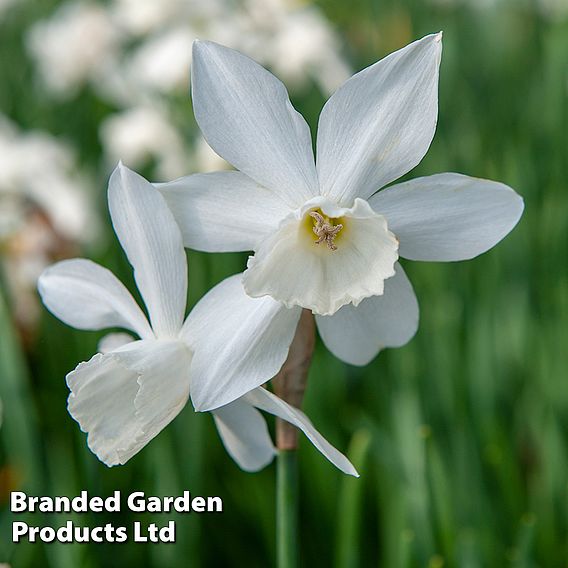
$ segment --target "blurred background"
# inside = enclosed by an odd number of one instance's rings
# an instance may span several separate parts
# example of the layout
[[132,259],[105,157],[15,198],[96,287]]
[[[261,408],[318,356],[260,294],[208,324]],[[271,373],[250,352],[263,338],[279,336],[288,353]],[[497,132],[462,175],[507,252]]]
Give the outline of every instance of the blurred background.
[[[267,66],[287,84],[294,104],[315,130],[318,114],[328,95],[352,73],[427,33],[444,30],[438,131],[427,157],[408,177],[451,171],[498,180],[513,186],[525,199],[526,211],[517,229],[492,251],[473,261],[451,264],[404,263],[422,307],[418,336],[404,348],[383,353],[365,369],[345,366],[318,345],[304,408],[329,441],[348,453],[361,472],[360,480],[343,477],[304,439],[301,448],[301,553],[304,565],[347,567],[568,567],[568,187],[568,0],[321,0],[312,3],[287,0],[117,0],[106,1],[0,0],[0,398],[3,410],[0,431],[0,560],[16,567],[271,566],[274,558],[274,465],[257,474],[242,473],[224,451],[209,415],[195,415],[190,406],[127,466],[107,469],[87,449],[84,436],[66,411],[65,374],[94,353],[101,334],[72,331],[54,318],[39,305],[34,283],[42,269],[54,260],[81,255],[110,267],[134,291],[131,271],[110,228],[105,196],[108,175],[119,158],[153,181],[228,167],[201,139],[193,118],[188,91],[191,40],[212,39],[241,50]],[[176,495],[189,488],[195,495],[220,495],[225,502],[223,515],[178,515],[176,545],[11,544],[10,490],[23,490],[36,495],[77,495],[83,488],[100,495],[138,490],[154,495]],[[209,255],[189,252],[191,306],[212,286],[245,266],[246,255]],[[135,516],[125,513],[119,518],[85,514],[74,518],[84,525],[131,524]],[[37,514],[26,517],[29,524],[44,525],[63,520]],[[169,514],[143,519],[165,524]]]

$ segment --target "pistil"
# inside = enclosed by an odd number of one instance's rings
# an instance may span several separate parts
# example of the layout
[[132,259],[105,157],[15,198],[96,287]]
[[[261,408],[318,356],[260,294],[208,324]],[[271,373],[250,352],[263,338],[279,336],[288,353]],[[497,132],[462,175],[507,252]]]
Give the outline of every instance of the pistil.
[[333,225],[317,211],[313,211],[308,214],[316,221],[312,229],[314,233],[318,238],[315,242],[316,245],[325,242],[330,250],[335,251],[337,247],[334,242],[336,237],[343,227],[342,224]]

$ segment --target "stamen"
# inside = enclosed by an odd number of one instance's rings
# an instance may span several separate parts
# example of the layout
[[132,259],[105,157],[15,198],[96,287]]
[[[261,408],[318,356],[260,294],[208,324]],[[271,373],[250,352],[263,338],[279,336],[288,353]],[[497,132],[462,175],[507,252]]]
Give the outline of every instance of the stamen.
[[324,241],[330,250],[334,251],[337,250],[337,246],[335,245],[334,240],[343,227],[342,224],[333,225],[326,220],[321,214],[315,211],[313,211],[308,214],[315,220],[315,224],[312,229],[314,233],[318,238],[315,244],[320,244]]

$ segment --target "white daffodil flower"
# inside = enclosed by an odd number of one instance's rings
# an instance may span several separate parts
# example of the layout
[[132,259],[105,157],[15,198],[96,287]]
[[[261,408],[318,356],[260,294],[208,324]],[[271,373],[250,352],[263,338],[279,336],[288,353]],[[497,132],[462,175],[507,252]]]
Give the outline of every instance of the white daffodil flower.
[[252,299],[244,293],[240,276],[228,278],[210,291],[184,321],[187,296],[187,261],[179,229],[161,194],[141,176],[119,164],[110,180],[108,198],[113,227],[134,271],[136,283],[148,311],[149,320],[125,287],[110,271],[88,260],[76,259],[62,261],[45,270],[37,284],[45,306],[63,322],[78,329],[95,330],[118,327],[136,333],[138,341],[125,333],[108,335],[101,343],[100,352],[68,374],[67,383],[71,391],[67,409],[88,435],[88,447],[108,466],[124,464],[162,430],[185,406],[191,394],[219,406],[214,415],[220,435],[229,453],[244,470],[256,471],[272,460],[275,450],[259,408],[299,427],[320,451],[342,471],[356,476],[356,471],[345,457],[322,438],[304,414],[261,387],[254,388],[276,375],[285,360],[299,316],[270,298]]
[[195,118],[211,148],[240,171],[195,175],[158,185],[180,225],[186,247],[212,252],[254,250],[242,281],[250,297],[272,297],[291,309],[308,308],[314,312],[322,339],[331,351],[348,363],[364,365],[384,347],[401,346],[413,337],[418,325],[418,305],[411,285],[397,260],[399,256],[414,260],[449,261],[473,258],[499,242],[516,224],[523,210],[523,200],[507,185],[448,172],[421,178],[377,191],[419,164],[433,139],[437,120],[438,74],[441,57],[442,33],[425,36],[353,76],[330,97],[320,114],[315,161],[309,127],[292,105],[282,82],[243,54],[211,42],[196,42],[193,49],[192,92]]

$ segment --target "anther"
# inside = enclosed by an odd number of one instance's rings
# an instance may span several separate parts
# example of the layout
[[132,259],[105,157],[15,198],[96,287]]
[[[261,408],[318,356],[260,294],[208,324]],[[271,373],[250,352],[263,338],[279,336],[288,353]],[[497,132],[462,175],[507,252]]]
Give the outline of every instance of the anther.
[[313,227],[313,232],[318,238],[315,244],[320,244],[325,242],[330,250],[336,251],[338,247],[334,244],[334,239],[344,226],[341,224],[333,225],[326,220],[321,214],[315,211],[313,211],[308,214],[315,220],[315,224]]

